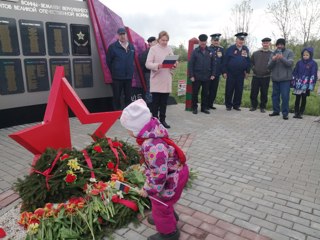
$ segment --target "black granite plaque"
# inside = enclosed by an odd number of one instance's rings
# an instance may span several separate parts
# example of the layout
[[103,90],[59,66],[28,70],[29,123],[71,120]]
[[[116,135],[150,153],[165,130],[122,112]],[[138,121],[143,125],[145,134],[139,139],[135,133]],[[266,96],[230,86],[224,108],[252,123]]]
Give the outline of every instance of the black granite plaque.
[[92,60],[88,58],[84,59],[73,59],[74,80],[74,84],[76,88],[80,88],[93,87],[93,81],[92,64]]
[[21,60],[19,59],[0,59],[0,94],[3,95],[22,93],[25,91],[24,86],[22,72],[21,64]]
[[45,91],[49,90],[49,82],[48,77],[47,60],[45,59],[24,59],[25,72],[28,92],[32,92]]
[[21,37],[22,47],[23,51],[23,55],[28,56],[44,56],[46,53],[45,45],[44,30],[43,23],[39,21],[27,20],[19,20],[20,33]]
[[70,60],[68,59],[50,59],[49,61],[50,65],[51,81],[52,83],[54,77],[55,69],[58,66],[62,66],[64,67],[65,77],[72,86],[71,68],[70,64]]
[[16,56],[20,54],[18,39],[17,30],[16,20],[12,18],[8,18],[0,17],[0,56]]
[[70,24],[71,34],[71,36],[72,54],[78,56],[89,56],[92,54],[91,53],[90,30],[89,25]]
[[48,22],[46,24],[47,38],[48,52],[50,56],[68,56],[70,53],[69,48],[68,31],[68,27],[66,23]]

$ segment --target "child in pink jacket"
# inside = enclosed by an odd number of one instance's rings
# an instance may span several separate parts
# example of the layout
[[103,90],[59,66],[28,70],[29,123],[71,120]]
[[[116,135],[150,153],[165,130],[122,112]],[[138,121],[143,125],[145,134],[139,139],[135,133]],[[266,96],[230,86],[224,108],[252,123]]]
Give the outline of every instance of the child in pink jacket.
[[151,199],[152,209],[152,218],[148,219],[150,223],[154,222],[158,233],[149,237],[148,240],[161,240],[163,239],[178,240],[181,232],[177,229],[177,216],[174,211],[173,205],[180,199],[183,189],[188,180],[189,172],[184,153],[168,136],[168,132],[165,127],[161,124],[157,118],[153,118],[145,102],[141,98],[126,107],[123,111],[120,120],[123,127],[127,129],[130,135],[137,138],[137,143],[140,145],[142,154],[144,158],[146,181],[143,188],[140,191],[140,195],[146,197],[151,196],[166,204],[167,207],[155,200]]

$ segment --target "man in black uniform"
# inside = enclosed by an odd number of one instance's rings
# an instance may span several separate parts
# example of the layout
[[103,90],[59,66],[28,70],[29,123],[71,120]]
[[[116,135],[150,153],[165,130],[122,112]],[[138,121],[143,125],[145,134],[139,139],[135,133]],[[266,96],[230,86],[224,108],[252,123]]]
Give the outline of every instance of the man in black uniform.
[[209,91],[208,104],[208,108],[213,109],[217,109],[213,105],[216,98],[217,92],[218,89],[220,76],[222,72],[222,66],[224,54],[224,49],[220,44],[219,39],[221,35],[220,33],[216,33],[209,36],[211,36],[211,46],[209,46],[209,50],[213,52],[215,63],[215,76],[214,78],[211,82],[210,80]]
[[145,100],[150,110],[151,108],[152,99],[152,95],[150,92],[150,70],[146,68],[145,64],[150,48],[150,47],[154,46],[157,42],[156,37],[152,36],[147,39],[148,44],[148,48],[143,52],[139,55],[139,61],[141,68],[143,71],[146,84]]
[[250,71],[250,63],[249,50],[244,44],[245,38],[248,34],[244,32],[239,33],[235,34],[236,38],[236,43],[227,49],[224,57],[223,70],[223,75],[226,80],[225,100],[226,110],[230,111],[233,106],[233,110],[241,111],[240,107],[241,103],[244,83],[244,79],[246,78]]
[[197,107],[198,109],[198,94],[201,86],[202,87],[201,96],[201,112],[208,114],[210,113],[207,108],[208,104],[208,91],[210,80],[214,79],[215,72],[214,67],[214,59],[213,54],[206,45],[208,37],[206,34],[200,34],[199,37],[199,47],[193,50],[188,65],[188,71],[190,79],[192,82],[192,101],[193,115],[198,113]]

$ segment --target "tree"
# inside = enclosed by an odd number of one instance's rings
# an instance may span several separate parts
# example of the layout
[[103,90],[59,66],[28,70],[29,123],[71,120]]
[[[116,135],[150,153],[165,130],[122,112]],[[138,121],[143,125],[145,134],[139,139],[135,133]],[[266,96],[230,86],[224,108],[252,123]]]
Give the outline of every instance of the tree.
[[179,61],[187,61],[187,54],[188,56],[187,50],[184,46],[183,44],[180,44],[178,48],[177,47],[173,47],[173,50],[174,54],[179,55]]
[[309,43],[312,38],[316,36],[319,31],[319,28],[317,28],[319,24],[320,20],[320,7],[319,0],[300,0],[297,4],[296,13],[297,18],[298,16],[298,21],[296,21],[298,25],[298,29],[297,35],[301,37],[303,41],[303,45],[305,46]]
[[[237,4],[231,9],[232,13],[231,20],[232,21],[235,28],[235,33],[244,32],[250,33],[249,32],[251,17],[253,12],[253,8],[251,6],[251,0],[242,0],[241,4]],[[248,37],[246,41],[246,45],[250,48],[250,37]]]
[[268,3],[267,12],[273,16],[273,21],[278,27],[284,39],[289,40],[291,36],[292,26],[293,21],[294,17],[294,10],[297,6],[295,0],[277,0],[279,1],[269,4]]
[[251,0],[241,0],[243,1],[239,4],[237,4],[231,9],[232,13],[232,21],[234,24],[236,33],[241,32],[249,32],[249,28],[252,12],[253,14],[253,9],[251,6]]

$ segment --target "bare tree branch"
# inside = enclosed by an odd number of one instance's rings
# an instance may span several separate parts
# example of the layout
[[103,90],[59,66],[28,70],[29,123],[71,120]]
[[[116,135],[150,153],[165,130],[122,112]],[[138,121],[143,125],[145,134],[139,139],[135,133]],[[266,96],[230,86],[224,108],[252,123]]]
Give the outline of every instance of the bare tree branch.
[[303,39],[303,45],[305,46],[310,41],[312,37],[314,37],[318,34],[319,30],[317,27],[319,25],[320,21],[320,5],[319,0],[299,0],[295,8],[296,10],[296,14],[299,20],[300,21],[297,21],[298,30],[297,34]]
[[291,0],[277,0],[279,1],[269,4],[268,3],[267,12],[273,16],[273,22],[276,24],[284,38],[288,40],[291,37],[292,25],[294,17],[295,1]]

